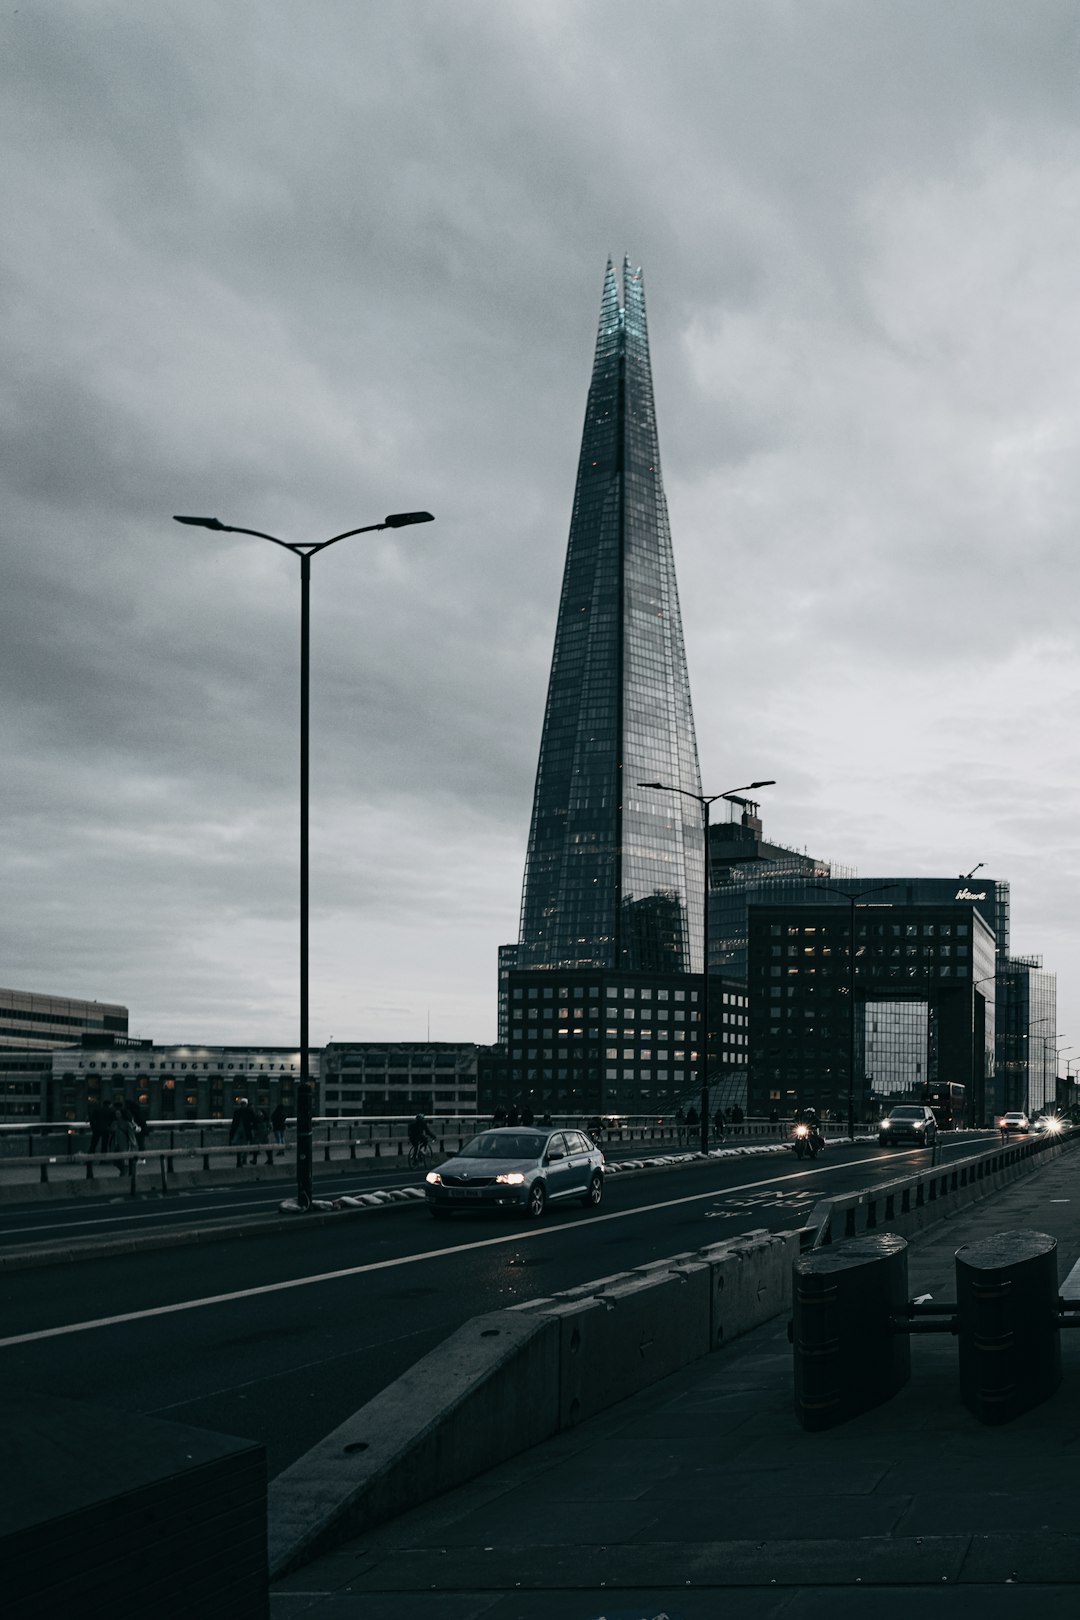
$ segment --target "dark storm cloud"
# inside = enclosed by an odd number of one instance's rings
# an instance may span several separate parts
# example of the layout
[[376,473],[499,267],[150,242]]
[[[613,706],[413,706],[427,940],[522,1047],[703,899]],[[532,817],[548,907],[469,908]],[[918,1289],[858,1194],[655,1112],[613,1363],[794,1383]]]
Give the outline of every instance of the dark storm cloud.
[[936,869],[974,839],[996,875],[1029,874],[1027,839],[1055,837],[1055,816],[1026,827],[1005,814],[1018,778],[1058,770],[1066,830],[1076,764],[1052,717],[1078,683],[1072,616],[1078,410],[1076,6],[995,3],[562,3],[133,5],[67,2],[10,13],[0,26],[4,140],[4,540],[0,635],[7,889],[3,982],[128,1000],[145,1033],[291,1040],[294,1020],[297,565],[263,542],[176,528],[172,512],[200,512],[292,539],[318,539],[397,509],[430,508],[436,525],[342,542],[313,565],[313,855],[316,1034],[416,1035],[435,1004],[445,1038],[493,1035],[495,946],[512,935],[603,263],[628,251],[645,268],[661,439],[705,776],[773,775],[772,835],[874,869]]

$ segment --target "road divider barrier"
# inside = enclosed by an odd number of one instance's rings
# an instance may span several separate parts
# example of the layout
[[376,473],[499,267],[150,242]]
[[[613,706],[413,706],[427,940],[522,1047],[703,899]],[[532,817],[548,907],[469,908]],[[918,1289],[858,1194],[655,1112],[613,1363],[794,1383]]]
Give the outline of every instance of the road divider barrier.
[[888,1183],[823,1199],[815,1207],[806,1225],[803,1245],[815,1248],[886,1229],[902,1234],[914,1232],[999,1189],[1076,1144],[1080,1137],[1074,1132],[1066,1136],[1032,1137],[980,1154],[927,1167]]
[[268,1511],[271,1578],[278,1578],[336,1544],[458,1484],[615,1403],[738,1337],[788,1307],[790,1266],[799,1249],[799,1233],[755,1232],[503,1311],[473,1318],[270,1483]]

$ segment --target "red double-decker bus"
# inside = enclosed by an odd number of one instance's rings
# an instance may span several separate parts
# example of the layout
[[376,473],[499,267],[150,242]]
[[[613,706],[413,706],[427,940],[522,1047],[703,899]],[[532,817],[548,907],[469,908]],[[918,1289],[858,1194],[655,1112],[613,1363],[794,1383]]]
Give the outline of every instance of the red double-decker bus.
[[925,1101],[933,1112],[940,1130],[967,1128],[967,1101],[965,1085],[953,1082],[945,1082],[925,1088],[924,1095]]

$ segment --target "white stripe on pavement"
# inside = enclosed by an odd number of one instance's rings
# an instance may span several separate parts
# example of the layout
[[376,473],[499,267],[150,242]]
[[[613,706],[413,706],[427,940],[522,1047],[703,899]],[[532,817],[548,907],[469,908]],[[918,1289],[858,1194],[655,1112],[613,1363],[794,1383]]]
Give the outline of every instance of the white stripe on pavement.
[[[763,1179],[739,1185],[663,1201],[631,1210],[592,1215],[554,1227],[539,1226],[494,1238],[439,1248],[432,1250],[230,1292],[2,1338],[0,1348],[4,1348],[130,1322],[162,1316],[323,1283],[507,1244],[613,1221],[624,1220],[692,1203],[720,1199],[744,1191],[762,1189]],[[831,1166],[801,1171],[770,1179],[770,1184],[826,1174]],[[845,1168],[881,1162],[879,1154],[862,1160],[846,1161]]]

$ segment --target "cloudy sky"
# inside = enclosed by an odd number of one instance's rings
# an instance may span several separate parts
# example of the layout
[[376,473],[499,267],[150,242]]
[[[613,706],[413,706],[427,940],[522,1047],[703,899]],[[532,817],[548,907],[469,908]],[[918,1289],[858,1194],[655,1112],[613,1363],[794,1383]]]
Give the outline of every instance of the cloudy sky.
[[535,764],[603,269],[626,253],[644,268],[662,452],[706,791],[775,776],[764,800],[768,835],[869,875],[984,871],[1012,883],[1013,946],[1059,972],[1059,1029],[1080,1054],[1077,543],[1080,494],[1080,2],[1037,0],[283,0],[26,0],[0,20],[4,537],[0,560],[0,808],[4,840],[0,984],[127,1003],[134,1032],[163,1039],[291,1042],[296,1036],[298,565],[268,543],[175,526],[178,511],[312,541],[401,509],[428,508],[435,524],[341,542],[312,565],[312,1039],[494,1039],[497,945],[515,937]]

